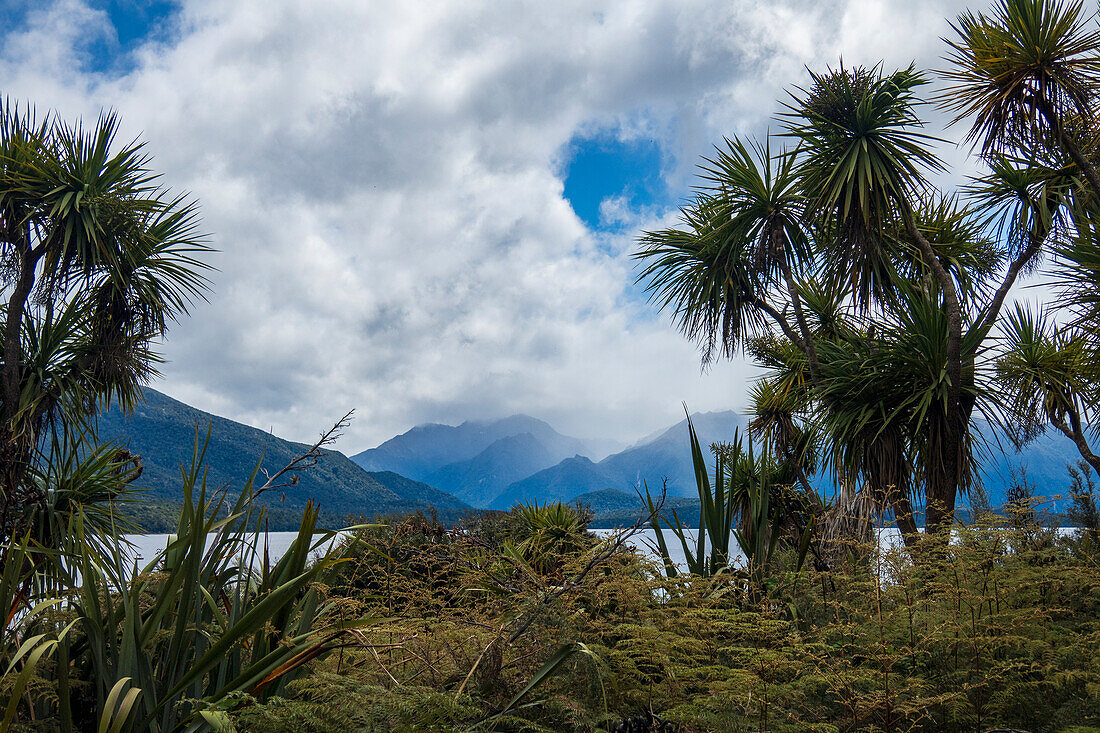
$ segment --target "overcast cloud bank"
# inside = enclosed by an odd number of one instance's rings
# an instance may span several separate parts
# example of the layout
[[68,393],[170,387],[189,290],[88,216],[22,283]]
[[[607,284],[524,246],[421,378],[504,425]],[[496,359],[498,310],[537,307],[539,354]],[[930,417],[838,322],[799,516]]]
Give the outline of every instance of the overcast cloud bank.
[[940,37],[959,5],[930,2],[565,2],[521,4],[446,2],[186,2],[122,62],[103,67],[90,50],[115,38],[109,15],[77,0],[59,0],[36,9],[0,45],[0,92],[75,119],[111,106],[122,115],[127,133],[146,140],[166,183],[196,195],[216,254],[212,297],[169,334],[165,379],[155,386],[195,407],[305,441],[353,407],[358,415],[341,448],[354,453],[424,421],[451,422],[523,412],[546,419],[565,433],[631,439],[677,419],[682,399],[699,411],[742,407],[752,368],[740,360],[700,371],[698,352],[637,296],[629,255],[638,231],[674,219],[674,212],[610,200],[605,206],[614,230],[592,232],[577,218],[562,192],[570,140],[600,130],[657,140],[669,164],[663,172],[672,191],[688,196],[694,163],[724,136],[765,131],[784,88],[805,81],[805,69],[838,61],[939,66]]

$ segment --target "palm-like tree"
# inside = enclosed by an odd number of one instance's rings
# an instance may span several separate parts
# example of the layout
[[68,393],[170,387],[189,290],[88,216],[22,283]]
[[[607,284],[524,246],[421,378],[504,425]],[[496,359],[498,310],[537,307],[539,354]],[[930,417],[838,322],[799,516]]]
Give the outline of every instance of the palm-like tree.
[[955,121],[972,119],[968,140],[978,144],[983,154],[1034,150],[1052,145],[1066,151],[1087,179],[1093,191],[1100,191],[1100,178],[1088,156],[1092,135],[1082,135],[1091,125],[1096,109],[1096,78],[1100,70],[1100,33],[1087,27],[1089,19],[1080,0],[999,0],[989,15],[965,12],[952,25],[956,36],[948,41],[952,65],[943,75],[953,83],[939,100],[944,108],[957,114]]
[[[794,168],[794,156],[783,150],[773,156],[769,144],[762,145],[731,139],[703,166],[702,183],[693,204],[682,211],[687,228],[645,233],[637,258],[648,261],[639,278],[648,282],[654,301],[663,309],[671,309],[680,328],[690,338],[704,343],[704,361],[709,361],[720,353],[731,356],[745,337],[759,335],[767,320],[781,324],[787,337],[797,343],[807,343],[808,331],[796,293],[795,273],[809,256],[809,239],[803,225],[803,202]],[[762,294],[776,286],[783,288],[794,306],[797,331]]]
[[4,273],[0,339],[0,527],[7,536],[19,527],[26,507],[47,502],[40,483],[32,479],[46,431],[65,436],[60,445],[72,445],[97,411],[113,401],[129,409],[140,396],[140,386],[154,374],[157,357],[152,345],[205,289],[204,264],[199,258],[208,249],[197,230],[197,213],[193,203],[165,191],[148,167],[149,158],[140,142],[115,147],[119,119],[111,113],[101,116],[94,126],[69,125],[50,115],[38,120],[33,111],[4,101],[0,106],[0,265]]
[[[707,162],[701,194],[684,211],[684,227],[645,234],[638,256],[647,263],[641,274],[659,306],[673,310],[684,333],[703,341],[705,358],[749,348],[773,369],[774,385],[798,392],[803,417],[823,428],[838,474],[865,481],[902,517],[909,493],[923,487],[928,527],[935,529],[949,525],[958,494],[971,484],[974,466],[973,413],[995,413],[980,355],[996,329],[1005,300],[1019,277],[1091,220],[1096,190],[1085,159],[1097,79],[1100,36],[1085,30],[1080,6],[1053,0],[1003,0],[992,17],[965,15],[956,24],[960,39],[952,42],[955,85],[940,102],[978,119],[970,135],[984,151],[989,170],[958,195],[937,193],[926,174],[944,169],[917,113],[924,76],[911,67],[887,74],[880,67],[828,70],[792,94],[784,119],[785,135],[797,139],[797,148],[763,160],[770,147],[756,144],[754,161],[739,140],[727,143],[734,166]],[[1025,39],[1044,44],[1034,52],[1008,54],[1004,47]]]

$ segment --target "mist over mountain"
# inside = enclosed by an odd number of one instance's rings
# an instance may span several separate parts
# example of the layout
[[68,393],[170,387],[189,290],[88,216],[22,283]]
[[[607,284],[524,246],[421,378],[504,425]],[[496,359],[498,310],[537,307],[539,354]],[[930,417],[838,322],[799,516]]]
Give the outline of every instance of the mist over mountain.
[[560,461],[563,457],[559,451],[553,451],[529,432],[499,439],[471,459],[449,464],[434,471],[426,477],[425,481],[475,506],[484,506],[489,498],[494,497],[512,483]]
[[[641,507],[635,489],[647,486],[655,496],[666,479],[668,498],[680,505],[678,499],[692,500],[697,496],[691,459],[686,418],[671,427],[654,433],[630,447],[596,462],[578,455],[511,484],[490,503],[491,508],[506,509],[520,501],[568,501],[588,504],[600,517],[606,518],[609,511],[623,512]],[[1077,462],[1080,458],[1073,443],[1055,431],[1049,429],[1017,453],[1007,438],[996,439],[994,430],[978,425],[978,433],[984,436],[979,443],[979,478],[994,507],[1006,503],[1008,488],[1023,474],[1037,495],[1053,499],[1069,492],[1069,478],[1066,466]],[[703,446],[732,440],[735,432],[745,435],[749,418],[731,411],[692,414],[691,418]],[[832,479],[821,475],[817,487],[826,495],[832,491]],[[1057,511],[1064,507],[1064,501],[1052,501],[1050,508]]]
[[[688,497],[696,495],[686,418],[656,434],[647,441],[607,457],[597,463],[579,456],[565,461],[512,484],[492,501],[491,508],[504,509],[521,500],[559,501],[573,501],[582,494],[612,490],[631,495],[645,483],[653,493],[659,492],[666,477],[668,495]],[[693,414],[692,420],[703,446],[731,440],[736,431],[745,431],[748,418],[731,411]]]
[[457,426],[430,424],[418,426],[373,448],[352,456],[352,460],[369,471],[390,470],[446,490],[475,506],[486,507],[512,483],[558,463],[569,456],[583,455],[601,458],[619,447],[614,441],[603,439],[588,440],[561,435],[545,422],[525,415],[515,415],[501,420],[465,422]]
[[[472,507],[506,510],[521,502],[565,501],[586,504],[595,511],[599,525],[634,517],[642,506],[635,489],[646,485],[655,496],[667,479],[668,506],[677,506],[688,521],[694,521],[691,507],[697,504],[686,419],[655,433],[625,449],[603,456],[609,443],[563,436],[542,420],[519,414],[502,420],[470,422],[457,426],[421,425],[351,459],[329,450],[314,469],[302,472],[299,485],[274,493],[268,503],[273,529],[292,528],[308,500],[319,502],[325,526],[343,526],[353,517],[435,510],[446,521],[455,521]],[[113,408],[99,417],[100,439],[117,441],[142,457],[144,472],[137,484],[147,492],[136,513],[149,527],[159,529],[181,498],[180,466],[191,465],[197,432],[201,444],[211,430],[205,456],[209,490],[227,488],[232,495],[241,490],[261,457],[265,470],[276,471],[308,447],[188,406],[148,388],[143,402],[130,417]],[[1079,460],[1073,443],[1054,431],[1047,431],[1017,454],[1005,439],[998,443],[987,437],[981,465],[981,480],[994,507],[1004,503],[1007,489],[1022,467],[1037,496],[1066,495],[1070,483],[1065,464]],[[731,441],[736,431],[744,435],[748,418],[731,411],[692,414],[692,419],[703,445]],[[831,482],[822,478],[820,490],[831,492]],[[979,433],[990,436],[993,431],[979,427]]]

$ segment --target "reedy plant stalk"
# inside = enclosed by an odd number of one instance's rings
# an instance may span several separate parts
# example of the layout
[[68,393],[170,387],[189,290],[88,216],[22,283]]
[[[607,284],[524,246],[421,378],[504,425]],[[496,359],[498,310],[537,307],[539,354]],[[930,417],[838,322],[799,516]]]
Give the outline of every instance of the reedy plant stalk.
[[[43,604],[56,605],[72,620],[59,631],[38,634],[35,647],[10,657],[12,666],[29,651],[36,656],[24,662],[22,674],[30,675],[43,656],[57,652],[49,680],[58,690],[55,710],[46,706],[42,713],[57,716],[62,733],[77,729],[70,700],[74,674],[92,685],[101,731],[192,731],[219,723],[242,696],[263,699],[282,693],[287,682],[308,663],[345,644],[348,634],[379,619],[370,615],[316,627],[329,609],[315,586],[340,559],[334,547],[335,531],[316,533],[317,508],[307,505],[297,534],[286,553],[274,564],[258,543],[266,541],[264,508],[255,499],[268,488],[292,470],[310,465],[344,423],[343,419],[311,448],[256,488],[259,465],[235,499],[225,491],[208,493],[203,465],[208,440],[197,435],[190,469],[180,469],[184,500],[175,536],[142,568],[128,558],[122,538],[91,537],[78,512],[70,528],[71,546],[84,549],[63,559],[75,580],[70,597],[43,600],[24,620],[24,626]],[[7,630],[17,609],[28,604],[16,582],[25,563],[15,562],[19,553],[11,551],[0,576],[0,599],[10,608]],[[5,704],[13,712],[20,703],[13,695]],[[11,718],[0,727],[6,733]]]
[[[700,511],[693,553],[688,532],[674,509],[671,522],[660,514],[657,504],[646,487],[644,499],[650,512],[650,526],[655,532],[655,550],[659,555],[668,578],[676,577],[679,573],[671,558],[661,522],[675,535],[683,549],[689,574],[701,577],[711,577],[731,570],[731,541],[735,541],[745,556],[745,567],[737,572],[753,600],[765,593],[767,577],[773,562],[785,519],[781,507],[772,505],[773,492],[777,490],[772,478],[776,465],[769,451],[756,453],[751,442],[746,440],[736,431],[730,444],[713,446],[715,460],[712,484],[698,435],[689,414],[687,422],[696,488],[700,503]],[[797,570],[801,569],[810,547],[815,522],[812,516],[801,530],[797,548]]]

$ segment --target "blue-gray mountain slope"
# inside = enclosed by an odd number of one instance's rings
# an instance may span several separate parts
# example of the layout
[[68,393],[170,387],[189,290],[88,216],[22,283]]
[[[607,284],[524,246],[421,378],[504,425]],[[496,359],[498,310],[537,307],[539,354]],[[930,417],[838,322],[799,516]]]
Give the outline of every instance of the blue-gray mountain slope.
[[490,421],[469,421],[457,426],[434,424],[421,425],[389,440],[377,447],[352,456],[352,460],[368,470],[390,470],[430,484],[453,494],[475,506],[485,507],[509,485],[576,454],[601,457],[614,448],[612,441],[579,439],[560,434],[543,421],[522,414],[500,420]]
[[529,432],[499,439],[471,459],[449,464],[434,471],[425,478],[426,482],[452,494],[464,501],[475,506],[484,506],[487,499],[494,497],[512,483],[559,462],[563,457],[558,450],[553,451]]
[[[669,497],[696,497],[686,419],[638,444],[596,463],[577,456],[512,484],[493,500],[490,507],[503,509],[522,501],[578,501],[583,494],[597,513],[613,509],[622,509],[625,502],[636,500],[635,488],[646,484],[655,495],[667,477]],[[1066,494],[1070,485],[1066,464],[1076,463],[1080,458],[1073,443],[1056,431],[1048,430],[1018,453],[1007,439],[986,441],[980,453],[980,478],[993,506],[1003,505],[1015,471],[1023,467],[1036,495],[1050,498]],[[731,411],[694,414],[692,419],[703,445],[731,440],[736,429],[744,435],[748,419]],[[820,487],[823,492],[831,491],[831,481],[822,477]],[[992,434],[987,428],[983,433]]]
[[[668,495],[685,497],[696,496],[686,419],[665,430],[647,442],[612,455],[596,463],[578,456],[512,484],[492,501],[491,508],[503,509],[523,500],[554,501],[571,501],[582,494],[610,489],[633,495],[635,487],[641,487],[644,482],[654,494],[660,491],[663,480],[668,478]],[[732,440],[735,430],[744,433],[748,419],[732,411],[693,414],[692,421],[703,445]]]

